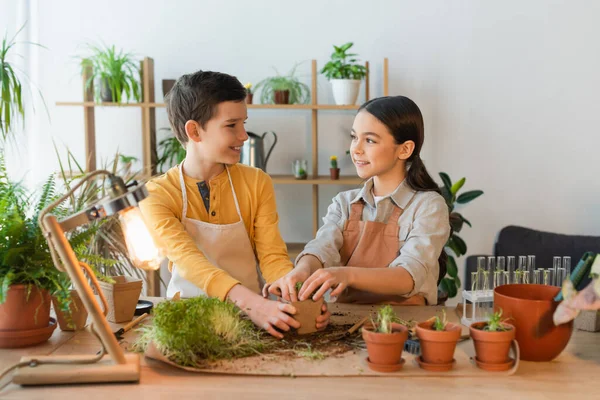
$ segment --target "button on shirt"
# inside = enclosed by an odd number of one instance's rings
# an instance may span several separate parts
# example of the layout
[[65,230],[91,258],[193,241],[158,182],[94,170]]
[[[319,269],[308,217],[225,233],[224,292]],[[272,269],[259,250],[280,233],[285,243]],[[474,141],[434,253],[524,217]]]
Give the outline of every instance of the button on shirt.
[[318,231],[315,239],[309,242],[296,260],[306,254],[314,255],[327,267],[341,266],[340,253],[343,242],[342,232],[350,214],[351,204],[364,199],[365,203],[362,220],[367,221],[385,222],[396,205],[404,210],[398,220],[400,249],[398,256],[390,263],[389,267],[404,267],[414,279],[414,288],[406,297],[421,294],[425,297],[429,305],[437,305],[437,282],[439,274],[439,266],[438,259],[450,235],[449,210],[443,197],[434,191],[414,191],[404,180],[393,193],[378,200],[376,205],[373,193],[373,180],[370,179],[359,189],[342,192],[337,195],[328,209],[327,215],[323,219],[324,224]]

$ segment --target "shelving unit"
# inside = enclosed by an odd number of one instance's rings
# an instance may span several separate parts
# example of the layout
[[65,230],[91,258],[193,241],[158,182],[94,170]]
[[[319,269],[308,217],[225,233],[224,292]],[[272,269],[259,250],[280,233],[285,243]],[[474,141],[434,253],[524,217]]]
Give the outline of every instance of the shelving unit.
[[[132,107],[141,109],[142,127],[142,153],[143,177],[148,178],[156,174],[157,151],[156,146],[156,109],[165,107],[164,103],[155,103],[154,60],[146,56],[140,64],[141,70],[142,103],[95,103],[93,85],[86,90],[85,83],[92,72],[90,68],[85,70],[82,77],[84,90],[82,102],[57,102],[56,106],[72,106],[83,107],[84,115],[85,151],[87,156],[86,167],[87,171],[96,170],[95,107]],[[288,105],[266,104],[254,104],[248,105],[248,109],[257,110],[304,110],[311,111],[311,161],[312,173],[306,180],[298,180],[292,175],[271,175],[274,183],[280,185],[307,185],[312,186],[312,206],[313,236],[318,231],[319,217],[318,209],[320,185],[341,185],[358,186],[363,182],[358,176],[341,176],[339,180],[331,180],[329,176],[318,176],[318,111],[357,110],[359,105],[342,106],[317,103],[317,80],[318,76],[316,60],[312,60],[311,71],[311,104],[296,104]],[[160,281],[157,273],[149,273],[147,294],[154,297],[160,293]],[[383,64],[383,95],[387,96],[389,92],[388,58],[385,58]],[[293,259],[303,248],[305,243],[287,243],[289,255]],[[367,101],[370,97],[370,71],[369,62],[366,62],[365,95]]]

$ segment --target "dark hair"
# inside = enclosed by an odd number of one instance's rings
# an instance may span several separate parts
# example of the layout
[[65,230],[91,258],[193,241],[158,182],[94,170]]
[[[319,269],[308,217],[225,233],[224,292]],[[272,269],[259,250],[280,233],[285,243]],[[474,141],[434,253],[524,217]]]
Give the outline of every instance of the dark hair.
[[[438,185],[429,174],[420,156],[424,140],[424,124],[421,112],[417,105],[410,99],[404,96],[387,96],[373,99],[365,103],[359,108],[359,112],[364,110],[368,112],[385,125],[394,138],[398,145],[410,140],[416,144],[413,152],[407,161],[410,165],[406,177],[407,184],[415,191],[433,191],[442,194]],[[447,255],[443,249],[439,258],[440,270],[438,285],[446,273]]]
[[218,104],[227,101],[243,101],[246,96],[246,89],[236,77],[223,73],[201,70],[194,73],[181,76],[165,98],[166,107],[170,123],[176,137],[183,144],[187,143],[188,137],[185,131],[185,125],[187,121],[192,120],[196,121],[204,128],[206,124],[214,115]]

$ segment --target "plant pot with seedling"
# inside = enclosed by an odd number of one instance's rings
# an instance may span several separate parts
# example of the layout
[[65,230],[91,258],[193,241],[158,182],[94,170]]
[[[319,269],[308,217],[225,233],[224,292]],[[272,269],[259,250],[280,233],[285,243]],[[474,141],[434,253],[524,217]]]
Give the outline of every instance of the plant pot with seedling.
[[331,156],[330,159],[330,165],[331,163],[330,170],[330,178],[333,180],[339,180],[340,169],[338,167],[337,160],[337,156]]
[[362,328],[362,336],[367,346],[368,357],[367,362],[370,368],[379,372],[391,372],[400,370],[405,362],[401,357],[404,344],[408,337],[408,329],[403,325],[399,324],[399,320],[390,304],[379,309],[376,321]]
[[[307,299],[302,301],[290,302],[290,304],[296,309],[296,313],[292,316],[302,325],[297,330],[297,334],[302,335],[317,332],[316,320],[321,314],[321,312],[324,301],[323,297],[316,301],[312,299],[313,294]],[[297,282],[295,287],[296,293],[299,293],[303,283],[301,282]]]
[[434,319],[417,324],[416,331],[421,344],[421,355],[417,360],[421,368],[431,371],[447,371],[453,368],[454,360],[454,353],[457,343],[461,336],[461,326],[447,322],[445,310],[443,310],[441,317],[437,315]]
[[334,51],[331,55],[331,60],[325,65],[321,71],[331,82],[335,103],[338,105],[354,105],[357,101],[361,80],[367,75],[367,68],[357,63],[356,53],[346,53],[354,44],[350,42],[338,47],[334,45]]
[[506,323],[506,320],[502,320],[502,310],[500,310],[489,317],[487,321],[473,323],[470,327],[470,335],[473,340],[476,356],[475,361],[479,368],[490,371],[504,371],[510,369],[515,361],[508,357],[511,345],[515,339],[516,329],[513,325]]

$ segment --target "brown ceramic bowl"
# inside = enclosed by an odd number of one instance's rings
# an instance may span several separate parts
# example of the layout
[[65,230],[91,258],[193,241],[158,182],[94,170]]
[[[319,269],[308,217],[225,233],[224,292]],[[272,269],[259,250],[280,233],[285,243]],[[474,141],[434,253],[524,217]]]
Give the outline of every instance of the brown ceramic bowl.
[[559,287],[529,284],[512,284],[497,287],[494,291],[494,306],[495,310],[502,309],[504,318],[511,318],[508,322],[516,327],[516,338],[520,348],[520,359],[528,361],[550,361],[557,357],[566,346],[571,336],[573,328],[572,322],[558,326],[554,325],[552,318],[558,304],[553,299],[560,290]]

